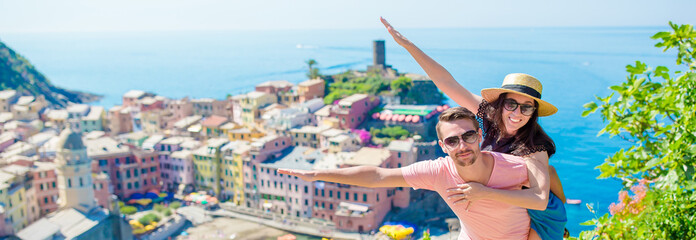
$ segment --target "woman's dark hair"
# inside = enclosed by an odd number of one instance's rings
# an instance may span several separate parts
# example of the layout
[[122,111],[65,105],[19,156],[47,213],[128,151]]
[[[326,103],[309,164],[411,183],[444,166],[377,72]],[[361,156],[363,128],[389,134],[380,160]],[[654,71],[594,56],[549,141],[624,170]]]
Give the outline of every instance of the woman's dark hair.
[[[515,146],[515,150],[510,153],[519,156],[523,156],[540,151],[547,151],[549,158],[555,153],[555,144],[538,123],[538,110],[535,110],[527,123],[521,128],[517,132],[513,138],[512,146]],[[504,101],[506,98],[507,93],[502,93],[498,98],[489,105],[490,106],[488,113],[498,131],[496,141],[499,141],[507,133],[503,118],[502,112],[504,108]],[[538,107],[538,103],[534,100],[535,107]]]

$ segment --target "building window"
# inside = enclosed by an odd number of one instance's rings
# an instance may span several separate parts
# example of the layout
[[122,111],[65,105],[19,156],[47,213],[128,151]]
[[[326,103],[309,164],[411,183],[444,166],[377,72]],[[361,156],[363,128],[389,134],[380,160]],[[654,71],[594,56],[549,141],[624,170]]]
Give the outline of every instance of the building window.
[[83,187],[84,186],[82,177],[79,177],[79,181],[80,187]]
[[367,194],[363,194],[363,201],[366,202],[367,202]]
[[337,199],[340,200],[341,198],[341,192],[339,191],[337,191]]
[[358,201],[358,194],[356,193],[354,193],[354,201]]
[[68,182],[67,180],[68,184],[68,187],[72,187],[71,183],[71,179],[68,178]]

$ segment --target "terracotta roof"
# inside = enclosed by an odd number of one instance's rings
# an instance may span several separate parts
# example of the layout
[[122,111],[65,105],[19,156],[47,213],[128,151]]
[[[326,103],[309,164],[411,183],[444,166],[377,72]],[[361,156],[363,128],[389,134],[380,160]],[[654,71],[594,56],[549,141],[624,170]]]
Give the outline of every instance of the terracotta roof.
[[218,127],[227,122],[228,120],[227,118],[215,115],[212,115],[201,122],[201,125],[207,127]]

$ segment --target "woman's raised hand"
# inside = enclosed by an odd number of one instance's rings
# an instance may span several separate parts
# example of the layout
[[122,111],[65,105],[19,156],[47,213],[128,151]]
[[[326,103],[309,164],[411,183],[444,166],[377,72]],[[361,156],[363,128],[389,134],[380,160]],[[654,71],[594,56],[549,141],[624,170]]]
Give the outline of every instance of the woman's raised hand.
[[380,18],[381,21],[397,43],[403,47],[405,47],[409,45],[413,45],[413,43],[411,42],[405,37],[393,28],[393,26],[389,24],[387,20],[381,17]]
[[285,174],[298,177],[303,180],[309,182],[314,181],[314,177],[316,176],[316,173],[312,171],[299,170],[289,169],[278,169],[277,172],[281,174]]

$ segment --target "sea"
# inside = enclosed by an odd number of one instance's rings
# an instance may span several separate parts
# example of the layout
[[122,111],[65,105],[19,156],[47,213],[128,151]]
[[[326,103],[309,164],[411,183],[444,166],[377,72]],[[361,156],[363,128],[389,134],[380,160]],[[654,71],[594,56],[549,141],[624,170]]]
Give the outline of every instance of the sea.
[[[386,40],[386,63],[402,73],[425,73],[403,48],[396,44],[384,29],[352,29],[348,30],[265,30],[135,32],[0,33],[0,40],[26,58],[54,84],[61,87],[104,95],[103,100],[92,104],[108,108],[121,103],[121,96],[129,90],[138,89],[171,98],[212,98],[221,99],[253,90],[255,85],[266,81],[285,80],[296,83],[306,80],[307,60],[314,59],[322,74],[339,73],[348,70],[365,70],[372,62],[372,45],[374,40]],[[595,100],[595,96],[608,96],[611,92],[608,87],[626,81],[626,65],[641,61],[653,67],[661,65],[674,69],[676,53],[653,47],[658,42],[649,38],[656,32],[669,30],[665,27],[508,28],[397,29],[447,69],[466,88],[476,93],[485,88],[500,86],[506,74],[519,72],[531,74],[543,82],[542,98],[558,107],[558,114],[540,119],[541,125],[556,143],[557,151],[549,160],[560,176],[567,198],[581,200],[582,204],[566,206],[569,220],[567,227],[573,236],[592,227],[579,224],[607,213],[609,204],[617,201],[622,185],[619,179],[598,179],[600,172],[595,168],[620,149],[629,147],[630,143],[620,138],[597,134],[606,124],[598,113],[582,118],[583,104]],[[595,214],[588,210],[588,205],[595,209]]]

